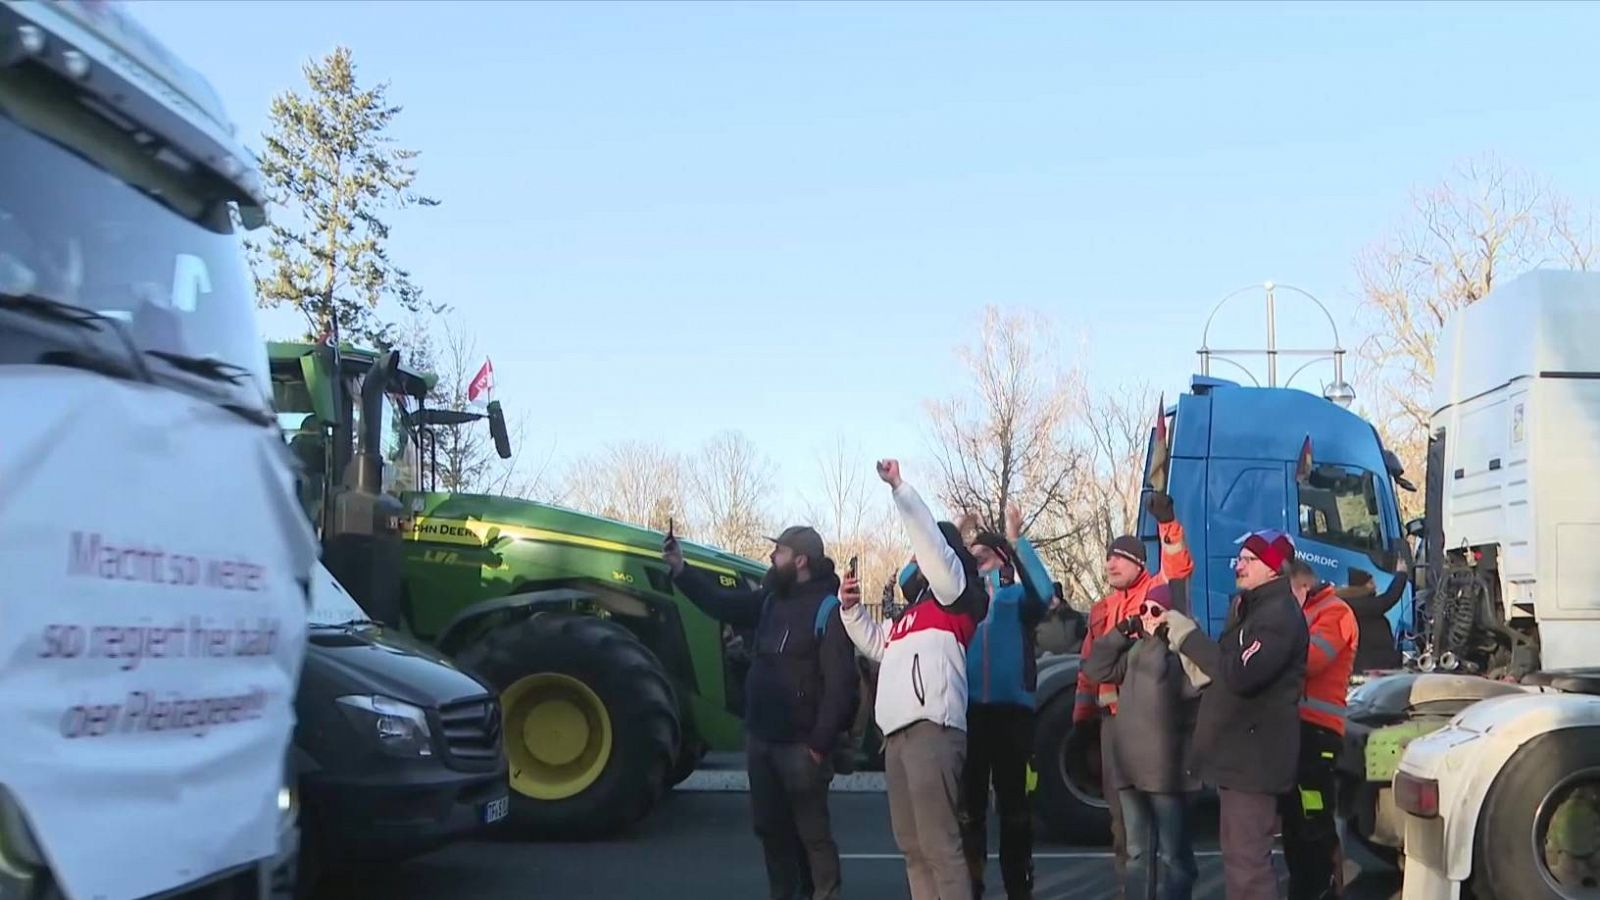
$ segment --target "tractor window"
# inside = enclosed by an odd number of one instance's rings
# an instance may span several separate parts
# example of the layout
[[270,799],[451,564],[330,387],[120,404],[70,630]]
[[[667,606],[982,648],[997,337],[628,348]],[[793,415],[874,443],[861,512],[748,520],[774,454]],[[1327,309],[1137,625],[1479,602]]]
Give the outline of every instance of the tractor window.
[[[396,495],[415,489],[420,458],[413,440],[405,425],[410,399],[390,392],[380,408],[381,421],[378,451],[383,461],[383,485],[386,492]],[[362,412],[358,401],[351,404],[353,434],[360,435],[362,426]],[[359,398],[359,380],[352,379],[346,383],[350,398]]]
[[382,452],[386,469],[386,481],[392,477],[392,482],[386,485],[389,490],[395,494],[416,489],[418,485],[420,458],[417,445],[412,434],[405,426],[409,416],[413,411],[411,398],[401,394],[390,393],[384,411]]
[[305,382],[301,380],[274,378],[272,382],[273,402],[277,420],[283,432],[283,436],[303,470],[300,491],[302,505],[313,521],[320,521],[324,471],[326,467],[326,440],[313,409],[313,403]]
[[1381,551],[1386,547],[1374,474],[1363,469],[1333,465],[1317,465],[1310,474],[1298,481],[1300,534],[1316,541],[1369,553]]

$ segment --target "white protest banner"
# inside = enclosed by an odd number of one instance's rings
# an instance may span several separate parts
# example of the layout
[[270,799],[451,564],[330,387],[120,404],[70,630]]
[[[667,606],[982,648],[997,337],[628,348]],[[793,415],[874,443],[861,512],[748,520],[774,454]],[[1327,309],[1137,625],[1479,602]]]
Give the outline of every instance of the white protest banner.
[[307,599],[302,583],[316,563],[316,542],[297,500],[282,444],[275,432],[195,397],[56,367],[0,366],[0,405],[13,412],[0,443],[0,685],[0,780],[14,793],[64,891],[73,898],[114,900],[148,895],[276,853],[280,814],[276,802],[293,725],[293,701],[305,644]]

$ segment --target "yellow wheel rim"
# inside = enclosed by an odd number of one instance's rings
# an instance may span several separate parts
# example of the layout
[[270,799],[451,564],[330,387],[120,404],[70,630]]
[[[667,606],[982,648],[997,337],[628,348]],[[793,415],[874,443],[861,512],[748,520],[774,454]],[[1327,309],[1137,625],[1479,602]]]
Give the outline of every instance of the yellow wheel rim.
[[530,798],[547,801],[567,799],[582,792],[599,778],[610,758],[613,738],[610,716],[599,696],[583,682],[566,674],[541,673],[522,677],[503,691],[504,739],[512,789]]

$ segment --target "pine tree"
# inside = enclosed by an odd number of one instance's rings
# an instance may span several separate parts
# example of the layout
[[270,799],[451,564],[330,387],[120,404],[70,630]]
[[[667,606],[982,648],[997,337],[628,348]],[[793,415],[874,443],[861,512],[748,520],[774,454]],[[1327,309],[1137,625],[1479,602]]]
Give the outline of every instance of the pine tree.
[[391,346],[395,327],[378,315],[380,300],[391,299],[409,312],[444,312],[445,306],[427,304],[409,272],[392,263],[385,248],[391,230],[379,214],[395,209],[438,206],[438,200],[413,192],[415,151],[396,147],[387,130],[402,108],[387,102],[388,82],[369,88],[359,87],[350,51],[342,45],[322,59],[304,65],[309,97],[289,89],[273,99],[261,169],[274,203],[270,232],[264,244],[247,241],[259,304],[269,308],[289,305],[304,315],[310,340],[326,336],[336,324],[340,338],[380,347]]

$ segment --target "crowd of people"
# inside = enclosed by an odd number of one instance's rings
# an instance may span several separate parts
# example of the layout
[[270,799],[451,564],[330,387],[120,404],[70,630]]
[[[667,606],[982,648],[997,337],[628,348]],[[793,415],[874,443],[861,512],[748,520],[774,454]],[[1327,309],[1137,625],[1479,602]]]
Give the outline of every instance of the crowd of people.
[[[747,757],[754,829],[762,844],[772,900],[834,900],[841,895],[840,862],[827,808],[829,786],[861,697],[857,654],[878,667],[871,712],[882,735],[891,824],[913,900],[967,900],[984,896],[990,797],[998,817],[1000,875],[1008,900],[1033,897],[1032,816],[1027,781],[1033,745],[1036,627],[1060,600],[1060,587],[1023,533],[1019,510],[1008,508],[1002,534],[981,528],[971,515],[957,522],[937,520],[892,459],[877,463],[911,545],[911,557],[896,579],[905,605],[887,622],[868,615],[854,567],[840,574],[815,529],[795,525],[772,539],[771,567],[758,590],[727,589],[685,565],[677,540],[669,534],[662,553],[681,591],[710,615],[756,635],[746,689]],[[1353,671],[1386,666],[1397,651],[1387,627],[1360,627],[1394,600],[1373,590],[1370,576],[1335,589],[1297,558],[1290,536],[1266,529],[1243,538],[1234,569],[1238,589],[1222,632],[1214,639],[1188,613],[1182,596],[1194,564],[1169,496],[1155,491],[1147,506],[1157,524],[1160,564],[1152,574],[1143,541],[1128,534],[1111,541],[1104,564],[1110,592],[1089,610],[1068,752],[1087,752],[1098,737],[1104,793],[1110,809],[1118,898],[1188,899],[1198,875],[1193,844],[1195,795],[1209,785],[1220,798],[1220,840],[1227,900],[1280,897],[1272,850],[1281,835],[1292,900],[1341,896],[1343,869],[1334,803],[1335,765],[1342,740],[1346,689]]]

